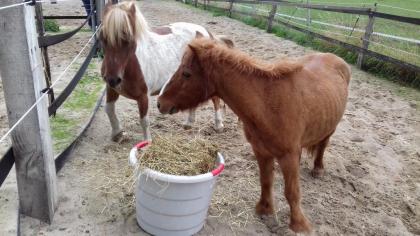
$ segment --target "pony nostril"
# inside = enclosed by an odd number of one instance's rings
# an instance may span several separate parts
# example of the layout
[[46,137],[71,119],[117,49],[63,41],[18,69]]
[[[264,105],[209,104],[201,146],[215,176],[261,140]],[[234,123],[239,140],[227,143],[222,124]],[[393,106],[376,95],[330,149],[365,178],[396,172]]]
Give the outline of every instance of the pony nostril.
[[157,108],[160,109],[160,103],[158,101],[157,105]]
[[122,79],[118,77],[114,78],[110,78],[108,81],[110,82],[108,82],[111,87],[115,87],[119,84],[121,83]]

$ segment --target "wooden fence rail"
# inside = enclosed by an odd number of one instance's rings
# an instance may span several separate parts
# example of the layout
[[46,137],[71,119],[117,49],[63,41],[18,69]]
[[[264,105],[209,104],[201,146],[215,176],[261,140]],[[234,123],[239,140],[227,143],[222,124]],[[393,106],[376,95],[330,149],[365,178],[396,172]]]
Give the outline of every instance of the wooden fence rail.
[[[408,23],[416,25],[420,25],[420,18],[416,18],[389,14],[376,11],[376,6],[371,8],[351,7],[346,7],[316,4],[302,3],[298,3],[280,0],[273,0],[269,1],[261,0],[252,1],[242,0],[212,0],[212,2],[225,2],[230,4],[227,9],[215,6],[210,7],[227,12],[228,16],[232,17],[232,13],[235,13],[246,16],[252,16],[252,14],[239,11],[234,9],[234,3],[247,4],[264,4],[271,5],[271,10],[268,16],[257,15],[261,18],[265,18],[267,21],[267,31],[271,33],[274,22],[291,29],[307,34],[311,36],[342,47],[348,50],[358,53],[357,67],[361,68],[363,64],[364,56],[367,55],[375,58],[379,60],[391,63],[420,74],[420,67],[409,62],[404,61],[388,56],[369,50],[369,39],[373,32],[373,27],[376,17],[404,23]],[[361,38],[362,42],[362,47],[347,43],[318,33],[312,31],[307,28],[303,28],[290,23],[289,21],[286,22],[275,18],[277,6],[289,6],[307,9],[311,9],[332,12],[351,14],[364,15],[368,16],[369,20],[365,30],[365,35]],[[307,24],[311,20],[307,19]]]
[[[269,1],[261,0],[257,1],[237,0],[232,0],[234,3],[251,4],[267,4],[271,5],[273,4],[294,7],[317,10],[334,12],[341,13],[363,15],[368,15],[373,14],[374,17],[382,18],[401,22],[414,24],[416,25],[420,25],[420,18],[408,17],[379,12],[375,12],[372,8],[354,7],[348,7],[328,5],[302,3],[291,2],[278,0],[279,1]],[[212,2],[230,2],[231,0],[212,0]]]

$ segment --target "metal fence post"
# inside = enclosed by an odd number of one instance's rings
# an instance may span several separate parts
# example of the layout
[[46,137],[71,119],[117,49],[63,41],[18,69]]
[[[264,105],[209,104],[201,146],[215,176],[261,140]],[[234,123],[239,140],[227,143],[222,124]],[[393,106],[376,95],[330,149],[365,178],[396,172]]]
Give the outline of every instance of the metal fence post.
[[105,0],[97,0],[95,1],[96,5],[96,21],[97,25],[100,25],[102,23],[102,19],[105,5]]
[[[95,32],[96,30],[97,23],[96,20],[96,7],[95,0],[90,0],[90,11],[92,15],[89,21],[91,22],[92,26],[92,31]],[[96,41],[96,38],[95,39]]]

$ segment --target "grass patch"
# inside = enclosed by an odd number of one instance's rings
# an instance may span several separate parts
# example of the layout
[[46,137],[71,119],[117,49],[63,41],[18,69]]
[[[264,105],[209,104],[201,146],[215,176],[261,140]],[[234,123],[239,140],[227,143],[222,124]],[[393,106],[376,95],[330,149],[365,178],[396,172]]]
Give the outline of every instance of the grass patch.
[[104,84],[97,70],[97,66],[96,62],[89,63],[88,69],[85,74],[71,94],[63,104],[61,108],[57,112],[56,116],[50,118],[52,133],[54,150],[57,154],[64,150],[74,139],[79,132],[82,125],[86,122],[85,119],[89,117],[95,105],[100,94],[104,87]]
[[76,135],[76,131],[75,127],[78,125],[77,121],[73,119],[67,118],[62,114],[58,114],[54,117],[50,118],[51,130],[52,130],[53,144],[54,150],[63,150],[72,142]]
[[53,19],[45,19],[44,21],[44,25],[45,31],[52,32],[58,32],[60,31],[60,27],[57,21]]
[[98,93],[102,90],[103,84],[100,77],[97,75],[85,75],[81,80],[78,85],[69,98],[63,105],[64,108],[74,111],[87,110],[91,109],[95,104],[98,97]]

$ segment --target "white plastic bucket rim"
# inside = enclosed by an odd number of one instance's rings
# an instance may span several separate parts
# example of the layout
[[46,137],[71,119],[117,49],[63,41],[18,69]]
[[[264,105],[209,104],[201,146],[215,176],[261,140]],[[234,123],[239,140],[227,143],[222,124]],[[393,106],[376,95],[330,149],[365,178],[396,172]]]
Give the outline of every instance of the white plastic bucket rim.
[[[222,154],[218,152],[217,155],[217,161],[218,165],[215,169],[210,172],[204,174],[192,176],[183,176],[167,174],[160,172],[147,168],[141,170],[142,174],[144,174],[151,178],[156,180],[160,180],[165,182],[178,183],[194,183],[208,181],[214,178],[220,174],[224,169],[225,161],[224,163],[224,158]],[[137,158],[138,150],[143,148],[149,145],[151,143],[148,141],[142,141],[133,147],[130,152],[129,161],[129,165],[136,166],[139,161]]]

